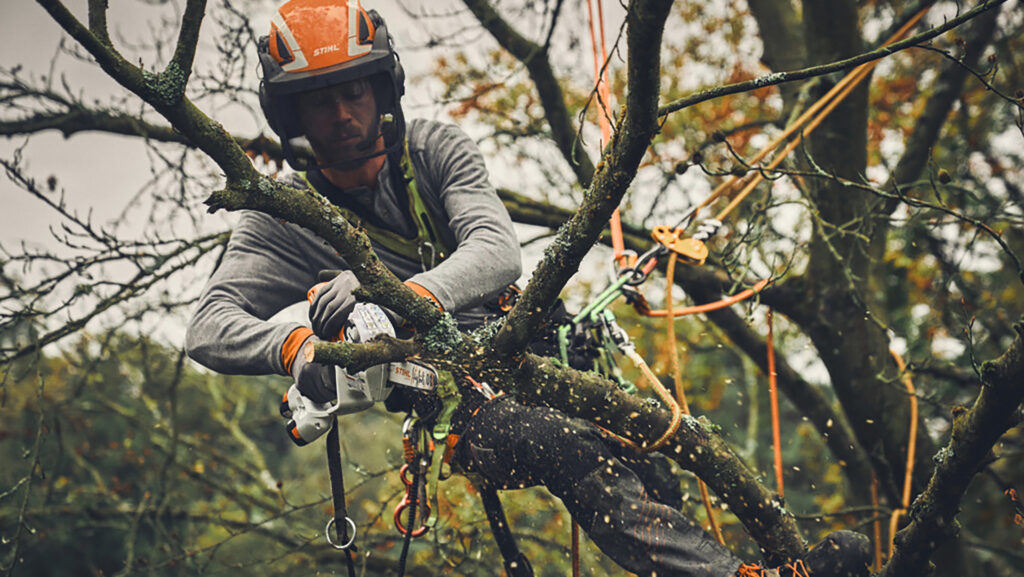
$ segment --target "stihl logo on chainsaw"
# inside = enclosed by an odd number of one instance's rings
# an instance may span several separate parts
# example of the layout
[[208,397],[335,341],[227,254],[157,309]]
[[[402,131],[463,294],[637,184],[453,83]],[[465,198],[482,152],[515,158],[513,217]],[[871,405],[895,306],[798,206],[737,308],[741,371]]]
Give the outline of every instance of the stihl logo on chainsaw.
[[389,378],[390,383],[409,387],[427,391],[431,391],[436,388],[437,380],[437,374],[435,370],[428,366],[419,364],[414,362],[406,362],[402,363],[392,363]]

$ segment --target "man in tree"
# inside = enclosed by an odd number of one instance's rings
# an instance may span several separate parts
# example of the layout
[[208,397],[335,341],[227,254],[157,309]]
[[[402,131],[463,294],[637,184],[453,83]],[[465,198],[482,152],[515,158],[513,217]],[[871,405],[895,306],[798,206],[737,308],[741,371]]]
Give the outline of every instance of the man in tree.
[[[471,140],[456,127],[422,119],[406,122],[400,105],[405,76],[381,16],[363,9],[357,0],[292,0],[279,8],[258,47],[262,66],[261,103],[270,126],[280,137],[288,163],[301,172],[293,184],[311,187],[365,229],[383,263],[417,293],[452,314],[462,329],[474,329],[501,313],[494,300],[521,274],[519,249],[510,218],[489,182],[483,159]],[[665,483],[664,461],[635,455],[594,427],[547,408],[522,406],[509,396],[485,395],[466,385],[451,425],[461,436],[453,460],[462,470],[482,476],[493,488],[512,488],[543,484],[562,501],[595,543],[622,567],[641,575],[726,576],[767,574],[759,565],[746,565],[682,515],[678,483]],[[303,395],[318,403],[333,401],[336,394],[333,368],[311,363],[299,351],[316,340],[337,338],[356,303],[357,279],[342,259],[313,233],[255,211],[242,216],[222,261],[204,291],[189,328],[187,350],[198,362],[223,373],[291,375]],[[861,540],[841,533],[811,553],[818,561],[808,564],[815,577],[866,574]],[[322,269],[345,271],[318,287],[310,307],[310,326],[267,321],[273,314],[306,296]],[[386,402],[390,410],[431,414],[436,397],[397,387]],[[306,145],[316,159],[310,162],[296,151]],[[791,567],[782,574],[803,574]]]

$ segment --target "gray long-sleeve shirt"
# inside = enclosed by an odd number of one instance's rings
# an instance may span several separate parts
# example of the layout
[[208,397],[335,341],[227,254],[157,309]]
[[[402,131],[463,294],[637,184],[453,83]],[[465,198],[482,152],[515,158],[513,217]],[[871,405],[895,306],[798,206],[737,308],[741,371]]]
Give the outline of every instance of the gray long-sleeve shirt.
[[[288,336],[303,325],[292,322],[270,322],[266,320],[287,306],[305,299],[306,291],[316,283],[319,270],[349,268],[328,244],[308,230],[257,212],[244,212],[232,235],[224,259],[205,287],[188,329],[185,346],[191,358],[216,371],[231,374],[287,374],[281,359],[281,348]],[[407,138],[419,193],[448,243],[456,247],[453,253],[432,269],[424,271],[422,264],[373,244],[384,264],[402,280],[410,280],[429,290],[463,327],[474,326],[493,313],[483,306],[521,275],[519,245],[509,216],[489,182],[486,166],[475,144],[457,127],[426,120],[409,121]],[[340,199],[383,226],[406,237],[416,236],[416,229],[389,178],[389,168],[386,162],[374,189],[340,191],[312,173],[309,180],[328,198]]]

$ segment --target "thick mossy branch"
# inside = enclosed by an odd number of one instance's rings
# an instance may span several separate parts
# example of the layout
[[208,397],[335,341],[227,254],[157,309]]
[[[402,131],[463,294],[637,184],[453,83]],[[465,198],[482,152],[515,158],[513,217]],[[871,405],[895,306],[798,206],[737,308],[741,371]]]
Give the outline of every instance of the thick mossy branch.
[[1008,350],[1000,358],[985,363],[982,368],[982,389],[970,410],[955,411],[951,437],[947,445],[934,456],[935,469],[925,490],[915,499],[910,512],[911,523],[896,535],[894,555],[880,573],[880,577],[910,577],[928,574],[928,560],[934,552],[958,534],[956,517],[962,498],[973,477],[989,458],[993,446],[1006,431],[1017,423],[1021,404],[1024,399],[1024,320],[1020,320],[1014,327],[1018,334]]
[[[660,451],[704,480],[741,520],[753,538],[770,556],[781,559],[801,556],[805,550],[794,519],[781,504],[777,496],[766,489],[733,452],[708,421],[686,416],[677,432]],[[567,368],[547,358],[527,355],[520,370],[522,375],[515,397],[524,403],[551,406],[571,416],[588,420],[643,446],[659,438],[669,427],[671,415],[666,411],[620,390],[613,384],[596,373],[584,373]]]
[[560,291],[577,270],[582,259],[597,240],[636,174],[640,161],[658,130],[656,119],[658,88],[660,84],[660,46],[665,21],[671,7],[671,1],[631,3],[627,13],[629,90],[622,121],[610,144],[602,167],[597,173],[577,213],[560,229],[555,242],[550,245],[530,281],[494,342],[494,351],[500,358],[519,355],[546,318]]
[[420,331],[427,330],[439,321],[443,314],[427,301],[417,295],[400,281],[382,262],[373,251],[369,238],[343,217],[338,208],[321,195],[310,189],[296,189],[252,171],[253,180],[230,180],[226,189],[212,193],[206,202],[211,213],[220,209],[233,210],[248,209],[262,212],[309,229],[335,249],[359,280],[365,293],[373,296],[373,302],[386,306],[402,316]]

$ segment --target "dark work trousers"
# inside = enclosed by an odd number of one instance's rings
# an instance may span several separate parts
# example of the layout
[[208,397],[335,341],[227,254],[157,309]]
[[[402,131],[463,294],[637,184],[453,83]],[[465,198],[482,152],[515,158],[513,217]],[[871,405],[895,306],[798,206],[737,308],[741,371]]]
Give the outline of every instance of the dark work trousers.
[[741,561],[680,512],[679,483],[668,474],[667,458],[639,455],[590,424],[549,408],[524,406],[507,397],[499,397],[482,406],[467,424],[456,450],[457,463],[468,472],[481,475],[497,489],[511,489],[543,485],[563,502],[572,516],[601,550],[622,567],[641,576],[726,577],[734,575]]

